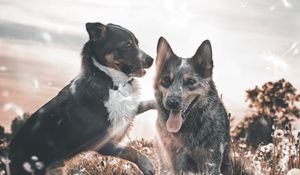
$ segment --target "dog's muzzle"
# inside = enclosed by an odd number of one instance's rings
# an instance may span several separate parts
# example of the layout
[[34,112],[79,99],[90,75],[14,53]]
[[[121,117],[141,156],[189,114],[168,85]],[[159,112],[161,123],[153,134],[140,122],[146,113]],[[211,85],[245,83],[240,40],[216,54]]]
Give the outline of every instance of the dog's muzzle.
[[[169,116],[166,122],[166,127],[168,131],[169,132],[173,133],[177,133],[181,128],[184,121],[189,114],[192,109],[195,105],[199,98],[199,96],[196,96],[188,106],[185,111],[173,109],[170,110]],[[176,102],[176,100],[170,100],[172,103],[173,104],[169,104],[171,107],[175,107],[171,105],[173,105],[174,101]],[[166,102],[168,103],[168,101]],[[178,107],[177,105],[176,107]]]
[[135,73],[132,73],[132,76],[139,77],[141,77],[145,75],[146,74],[146,70],[144,69],[150,68],[152,66],[154,59],[151,57],[147,55],[146,54],[146,58],[142,61],[140,61],[140,67],[136,67],[135,69],[137,70],[133,72]]
[[199,96],[198,96],[194,97],[194,98],[187,108],[182,114],[183,119],[184,119],[188,116],[192,109],[195,105],[199,98]]

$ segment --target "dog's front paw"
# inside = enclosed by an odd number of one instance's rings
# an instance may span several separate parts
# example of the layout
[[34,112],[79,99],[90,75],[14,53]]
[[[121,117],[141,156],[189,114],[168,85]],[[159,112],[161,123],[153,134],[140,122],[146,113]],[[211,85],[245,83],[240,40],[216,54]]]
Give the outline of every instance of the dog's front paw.
[[140,169],[143,173],[145,175],[153,175],[155,174],[155,170],[151,161],[145,156],[143,155],[141,155],[139,156],[138,165]]

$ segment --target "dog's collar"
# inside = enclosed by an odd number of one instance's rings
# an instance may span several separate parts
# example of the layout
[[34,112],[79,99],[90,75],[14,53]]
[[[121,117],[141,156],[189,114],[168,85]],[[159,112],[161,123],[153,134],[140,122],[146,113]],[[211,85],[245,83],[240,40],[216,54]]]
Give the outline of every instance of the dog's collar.
[[102,71],[110,77],[112,78],[113,83],[112,90],[119,90],[120,87],[123,87],[127,85],[127,84],[131,84],[135,78],[127,76],[126,74],[122,72],[106,66],[102,65],[98,62],[96,60],[93,56],[92,58],[93,64],[100,70]]
[[184,119],[188,116],[192,109],[195,105],[199,98],[199,96],[198,96],[194,97],[194,98],[187,108],[182,114],[182,116]]
[[[127,85],[125,84],[129,84],[132,85],[132,83],[134,79],[134,78],[131,77],[126,83],[121,86],[123,87]],[[120,86],[113,85],[111,89],[114,90],[119,90],[119,88]]]

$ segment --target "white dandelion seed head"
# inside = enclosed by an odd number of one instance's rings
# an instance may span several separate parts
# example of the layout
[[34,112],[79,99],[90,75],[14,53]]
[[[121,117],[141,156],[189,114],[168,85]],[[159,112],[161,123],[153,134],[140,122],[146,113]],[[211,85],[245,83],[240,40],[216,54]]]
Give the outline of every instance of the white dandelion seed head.
[[284,136],[284,131],[280,129],[276,129],[274,132],[274,137],[277,138],[283,138]]
[[126,164],[123,164],[123,168],[126,170],[130,169],[130,165]]
[[39,161],[35,163],[35,167],[39,170],[43,169],[44,167],[44,163]]
[[24,162],[23,165],[24,170],[28,172],[29,173],[34,173],[34,169],[33,171],[31,164],[28,162]]
[[38,157],[36,156],[31,156],[31,160],[36,161],[38,160]]

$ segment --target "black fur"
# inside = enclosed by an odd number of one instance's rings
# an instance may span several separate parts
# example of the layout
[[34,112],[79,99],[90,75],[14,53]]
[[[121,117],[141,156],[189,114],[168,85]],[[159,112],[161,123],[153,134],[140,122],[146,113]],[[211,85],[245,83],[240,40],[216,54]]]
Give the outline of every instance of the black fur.
[[[10,167],[12,175],[28,175],[30,169],[36,174],[45,174],[47,168],[64,160],[82,151],[93,149],[104,155],[118,156],[136,163],[145,174],[153,174],[154,171],[151,163],[145,156],[133,149],[125,147],[119,146],[115,138],[110,138],[109,130],[112,125],[108,119],[109,113],[103,103],[109,99],[109,90],[113,89],[114,85],[111,77],[96,67],[93,63],[92,58],[94,58],[101,64],[105,66],[114,65],[115,61],[122,62],[114,68],[122,72],[121,64],[132,65],[139,65],[134,69],[127,70],[126,75],[134,75],[136,70],[147,68],[151,66],[153,59],[138,48],[137,40],[131,32],[124,28],[112,24],[104,25],[100,23],[87,23],[86,27],[91,39],[84,46],[82,53],[82,69],[81,74],[59,92],[59,94],[34,113],[17,133],[13,138],[9,146],[9,157],[11,161]],[[131,46],[122,50],[122,43],[131,42]],[[110,63],[104,58],[110,54]],[[71,86],[76,82],[76,92]],[[138,53],[142,53],[142,58],[138,58]],[[44,166],[36,166],[37,163]],[[127,154],[133,155],[131,158]],[[119,133],[123,135],[126,133]],[[26,167],[27,171],[23,168]]]

